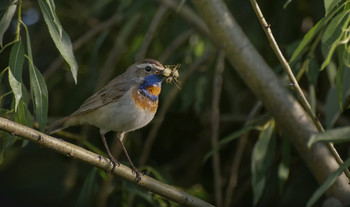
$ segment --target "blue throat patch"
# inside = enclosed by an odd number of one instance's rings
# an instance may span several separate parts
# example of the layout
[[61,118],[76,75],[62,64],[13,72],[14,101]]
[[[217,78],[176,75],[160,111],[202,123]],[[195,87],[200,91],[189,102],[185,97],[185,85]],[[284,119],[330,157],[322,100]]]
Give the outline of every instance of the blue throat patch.
[[158,100],[158,96],[155,96],[151,94],[146,90],[147,86],[154,85],[160,87],[161,87],[161,82],[162,84],[163,77],[159,75],[158,75],[153,74],[146,77],[144,82],[140,87],[141,90],[140,90],[143,95],[144,95],[152,101],[154,101]]

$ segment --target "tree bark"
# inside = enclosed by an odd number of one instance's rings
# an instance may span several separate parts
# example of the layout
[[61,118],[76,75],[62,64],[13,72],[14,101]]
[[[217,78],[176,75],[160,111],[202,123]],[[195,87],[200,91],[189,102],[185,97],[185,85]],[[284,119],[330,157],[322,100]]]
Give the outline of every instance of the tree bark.
[[[232,16],[230,12],[222,0],[193,0],[194,4],[209,28],[210,35],[218,46],[224,51],[227,57],[238,73],[255,95],[261,100],[264,105],[275,118],[279,125],[288,136],[318,182],[321,183],[325,181],[330,174],[336,170],[339,166],[325,144],[319,143],[314,145],[310,148],[307,147],[307,141],[312,134],[318,132],[316,128],[304,110],[296,100],[281,83],[278,78],[250,42]],[[343,173],[327,192],[328,195],[337,198],[344,204],[350,204],[350,186],[347,179]]]

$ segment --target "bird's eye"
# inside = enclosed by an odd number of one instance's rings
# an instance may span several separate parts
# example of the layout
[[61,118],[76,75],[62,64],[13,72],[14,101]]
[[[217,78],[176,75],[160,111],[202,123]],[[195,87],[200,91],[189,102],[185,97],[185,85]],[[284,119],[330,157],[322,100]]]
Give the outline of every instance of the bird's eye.
[[145,71],[150,72],[152,68],[150,66],[146,66],[145,69]]

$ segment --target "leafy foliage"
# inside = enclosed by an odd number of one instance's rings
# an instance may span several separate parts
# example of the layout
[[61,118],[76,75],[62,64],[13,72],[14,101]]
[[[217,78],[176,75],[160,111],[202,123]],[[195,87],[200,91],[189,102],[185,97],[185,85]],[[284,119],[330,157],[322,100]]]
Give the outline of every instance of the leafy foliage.
[[[224,61],[222,92],[220,99],[219,139],[216,147],[211,146],[210,116],[214,87],[213,81],[218,52],[214,42],[197,27],[193,16],[182,16],[181,7],[196,14],[188,1],[182,1],[177,10],[167,9],[159,20],[155,19],[163,4],[159,1],[134,1],[130,0],[114,1],[56,1],[52,0],[22,1],[0,1],[0,96],[0,115],[22,124],[44,130],[46,123],[69,114],[79,107],[84,100],[133,63],[141,50],[147,51],[145,57],[156,58],[165,65],[181,64],[180,71],[181,91],[171,84],[163,84],[159,109],[154,122],[145,128],[130,133],[125,142],[136,165],[150,175],[163,182],[172,184],[211,203],[215,203],[215,179],[222,179],[223,202],[229,206],[292,206],[319,205],[324,193],[343,169],[349,166],[348,160],[319,188],[293,147],[287,140],[288,135],[280,131],[278,124],[264,109],[258,110],[254,117],[250,115],[253,107],[258,101],[235,72],[229,60]],[[328,131],[312,136],[309,143],[330,141],[343,144],[337,147],[343,157],[348,155],[349,129],[333,127],[349,125],[350,84],[349,13],[349,2],[344,0],[324,0],[324,6],[315,1],[302,3],[287,0],[285,10],[281,1],[260,2],[278,42],[287,53],[297,78],[307,94],[313,108]],[[20,206],[25,199],[25,205],[58,206],[94,205],[105,206],[176,206],[178,205],[117,178],[111,178],[109,174],[81,163],[67,159],[22,141],[16,136],[0,132],[0,170],[0,198],[11,204]],[[277,75],[281,75],[280,67],[248,2],[244,1],[225,1],[236,19],[259,51],[274,69]],[[66,138],[75,143],[103,155],[103,147],[96,129],[77,127],[57,136]],[[217,178],[213,176],[212,159],[217,152],[220,156],[221,177]],[[114,144],[112,132],[108,137],[113,150],[119,152]]]

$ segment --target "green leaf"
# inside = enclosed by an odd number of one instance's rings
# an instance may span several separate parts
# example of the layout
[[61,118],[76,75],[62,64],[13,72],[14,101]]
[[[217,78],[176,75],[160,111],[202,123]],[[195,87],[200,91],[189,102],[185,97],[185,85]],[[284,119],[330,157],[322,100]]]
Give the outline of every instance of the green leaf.
[[291,59],[290,59],[289,63],[291,63],[304,53],[307,48],[308,44],[309,44],[324,25],[326,22],[324,18],[323,18],[314,26],[309,30],[292,55]]
[[308,142],[308,147],[309,147],[313,146],[311,145],[317,142],[330,142],[339,143],[346,142],[350,141],[350,127],[341,127],[343,128],[339,128],[327,130],[325,131],[326,132],[313,134],[310,138]]
[[319,74],[319,66],[316,59],[315,58],[311,58],[309,62],[309,64],[306,72],[307,78],[310,84],[315,85],[317,85]]
[[326,17],[330,11],[342,0],[324,0],[325,14]]
[[44,79],[42,75],[38,69],[36,67],[33,62],[32,55],[31,43],[29,33],[25,25],[24,26],[26,30],[27,48],[28,54],[27,59],[28,57],[28,63],[30,80],[30,84],[33,97],[33,104],[34,108],[35,116],[39,124],[39,129],[42,130],[45,128],[47,122],[48,106],[48,92],[46,84]]
[[326,99],[325,119],[325,128],[328,129],[332,127],[340,115],[341,113],[339,106],[337,94],[337,90],[335,88],[331,88],[328,92]]
[[20,82],[22,82],[22,72],[24,60],[24,49],[21,39],[13,44],[10,54],[9,65],[11,71],[14,77]]
[[48,93],[45,81],[41,73],[40,72],[33,63],[32,60],[29,60],[29,68],[30,80],[31,90],[34,97],[33,98],[35,116],[39,124],[39,129],[42,130],[45,128],[47,120],[48,106]]
[[15,100],[15,112],[17,112],[17,108],[20,100],[21,100],[22,96],[22,84],[18,81],[17,80],[14,75],[13,75],[11,70],[10,69],[8,73],[9,75],[9,81]]
[[71,72],[75,81],[76,84],[77,82],[77,76],[78,66],[75,58],[73,53],[71,40],[70,39],[67,33],[63,29],[55,12],[55,5],[53,1],[54,0],[38,0],[39,5],[44,17],[44,19],[48,27],[49,31],[50,34],[57,48],[70,67]]
[[17,6],[16,4],[10,4],[5,13],[3,17],[1,18],[0,23],[0,46],[3,47],[3,36],[4,34],[7,30],[9,26],[14,14],[16,10]]
[[31,127],[32,125],[32,117],[29,111],[27,106],[22,99],[21,101],[20,99],[18,106],[18,110],[16,114],[15,112],[14,118],[15,122]]
[[276,140],[274,136],[273,137],[273,133],[275,126],[273,119],[267,123],[264,130],[260,133],[259,138],[254,147],[252,154],[252,160],[251,164],[252,176],[253,200],[253,206],[257,205],[263,194],[265,186],[267,175],[274,156],[275,150]]
[[290,144],[287,138],[285,137],[284,136],[282,140],[281,153],[281,161],[279,164],[278,169],[278,173],[279,189],[280,195],[282,195],[284,186],[289,176],[289,174],[290,168],[289,168],[291,157],[291,149]]
[[[343,77],[345,66],[344,64],[339,64],[337,72],[336,81],[337,93],[338,97],[339,107],[342,112],[343,108]],[[342,55],[344,52],[344,47],[339,47],[337,51],[338,57],[338,61],[339,63],[343,63],[344,62],[343,59],[344,56]]]
[[326,58],[322,64],[320,70],[323,70],[329,63],[335,51],[335,50],[339,45],[342,40],[342,39],[346,38],[345,31],[349,23],[350,18],[349,11],[345,11],[335,16],[332,20],[325,31],[323,36],[322,39],[322,43],[323,43],[321,48],[323,53],[326,57]]
[[316,191],[312,196],[307,203],[306,207],[310,207],[316,203],[316,202],[329,188],[337,179],[343,172],[344,170],[350,166],[350,159],[347,159],[335,172],[330,175],[327,179]]

